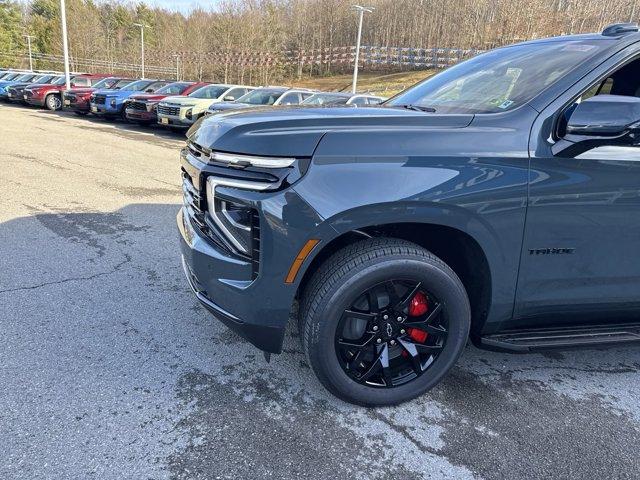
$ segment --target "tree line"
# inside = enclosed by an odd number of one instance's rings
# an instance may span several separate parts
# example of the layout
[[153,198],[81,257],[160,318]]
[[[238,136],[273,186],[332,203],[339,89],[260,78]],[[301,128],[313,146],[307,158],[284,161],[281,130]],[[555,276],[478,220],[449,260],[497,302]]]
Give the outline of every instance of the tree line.
[[[357,25],[357,15],[352,8],[353,0],[222,0],[213,12],[197,7],[185,15],[140,3],[126,3],[122,1],[66,0],[70,52],[73,69],[87,71],[109,71],[134,74],[135,66],[140,63],[140,30],[134,23],[145,23],[146,65],[169,78],[179,62],[182,78],[266,84],[302,76],[325,75],[348,70],[351,63]],[[365,17],[362,40],[364,45],[383,48],[404,47],[419,49],[445,48],[481,50],[528,39],[563,34],[599,31],[608,23],[638,20],[638,0],[456,0],[370,0],[365,4],[376,9]],[[62,53],[59,0],[0,0],[0,66],[24,67],[28,65],[25,33],[33,36],[32,45],[37,68],[61,68],[58,58],[51,57]],[[364,69],[381,67],[364,63]]]

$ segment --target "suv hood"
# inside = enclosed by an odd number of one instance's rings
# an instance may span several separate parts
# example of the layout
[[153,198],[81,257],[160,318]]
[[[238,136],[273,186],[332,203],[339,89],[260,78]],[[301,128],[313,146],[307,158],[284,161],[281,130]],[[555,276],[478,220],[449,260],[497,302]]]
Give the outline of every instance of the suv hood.
[[220,111],[234,110],[243,108],[254,107],[259,107],[262,105],[254,105],[242,103],[232,102],[218,102],[220,103],[215,103],[209,107],[209,111],[222,112]]
[[98,94],[105,95],[110,97],[125,98],[129,96],[140,92],[129,90],[124,90],[104,89],[100,89],[93,92],[94,94]]
[[77,88],[72,88],[68,90],[66,90],[67,93],[80,94],[92,93],[97,90],[95,88],[87,87],[81,87]]
[[269,107],[265,108],[236,111],[205,117],[200,125],[190,134],[189,139],[203,147],[228,152],[258,155],[311,157],[324,133],[331,131],[368,130],[381,133],[394,129],[403,129],[464,128],[470,124],[474,116],[470,114],[458,115],[441,115],[388,107],[349,108],[343,107],[302,108],[292,107]]
[[143,101],[150,101],[154,102],[163,100],[164,99],[168,96],[164,94],[144,93],[141,94],[132,95],[131,94],[130,99],[134,100]]
[[215,101],[215,99],[209,99],[195,98],[187,96],[171,96],[163,99],[162,101],[168,103],[179,105],[202,105],[204,102],[209,104]]

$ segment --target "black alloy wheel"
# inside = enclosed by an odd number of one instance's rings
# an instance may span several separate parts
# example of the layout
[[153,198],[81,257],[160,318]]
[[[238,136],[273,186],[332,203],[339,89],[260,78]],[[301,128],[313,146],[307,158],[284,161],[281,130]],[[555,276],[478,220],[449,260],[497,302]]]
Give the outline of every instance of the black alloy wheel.
[[413,399],[437,385],[454,365],[464,349],[468,338],[471,321],[470,306],[466,290],[454,271],[439,258],[420,246],[404,240],[389,238],[371,238],[347,246],[333,253],[314,273],[304,289],[300,300],[299,327],[303,348],[310,366],[322,384],[332,393],[345,401],[369,407],[394,405]]
[[359,294],[354,303],[344,312],[336,330],[336,349],[342,368],[354,381],[373,387],[391,388],[411,381],[425,373],[443,349],[447,338],[447,323],[442,304],[432,295],[426,292],[421,282],[402,279],[393,279],[376,285]]

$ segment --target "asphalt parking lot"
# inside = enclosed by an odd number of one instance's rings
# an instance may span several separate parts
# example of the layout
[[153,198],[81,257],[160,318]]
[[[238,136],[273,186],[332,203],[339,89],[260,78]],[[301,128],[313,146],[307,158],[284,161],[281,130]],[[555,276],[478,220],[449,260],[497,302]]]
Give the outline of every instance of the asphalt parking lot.
[[178,151],[184,141],[180,135],[2,104],[0,110],[0,339],[0,479],[211,479],[360,478],[364,479],[481,478],[640,478],[640,347],[514,356],[481,351],[469,346],[455,371],[431,393],[402,407],[369,410],[342,403],[328,394],[313,377],[300,350],[294,323],[289,331],[284,354],[265,364],[262,355],[212,319],[192,296],[181,274],[175,218],[180,203]]

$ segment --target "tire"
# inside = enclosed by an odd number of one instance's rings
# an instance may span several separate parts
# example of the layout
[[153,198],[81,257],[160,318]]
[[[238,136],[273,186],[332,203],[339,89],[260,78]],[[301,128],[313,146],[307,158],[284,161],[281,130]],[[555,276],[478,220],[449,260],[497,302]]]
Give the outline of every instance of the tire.
[[45,100],[45,106],[48,110],[55,111],[60,110],[62,107],[62,103],[59,97],[55,94],[48,94]]
[[[395,405],[415,398],[426,392],[439,383],[456,362],[464,349],[469,335],[470,325],[470,305],[464,286],[452,269],[440,259],[420,246],[407,241],[389,238],[372,238],[348,246],[333,254],[314,274],[302,295],[299,321],[301,342],[309,364],[323,386],[333,394],[345,401],[367,407]],[[391,379],[391,388],[360,383],[347,374],[338,357],[337,332],[343,313],[360,293],[384,283],[392,283],[388,279],[404,279],[415,282],[437,298],[447,326],[446,340],[441,343],[439,353],[416,378],[398,385]],[[382,311],[377,306],[379,301],[376,293],[376,312]]]

